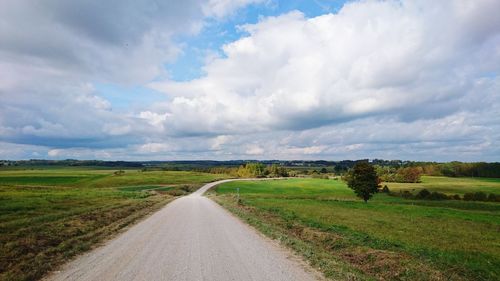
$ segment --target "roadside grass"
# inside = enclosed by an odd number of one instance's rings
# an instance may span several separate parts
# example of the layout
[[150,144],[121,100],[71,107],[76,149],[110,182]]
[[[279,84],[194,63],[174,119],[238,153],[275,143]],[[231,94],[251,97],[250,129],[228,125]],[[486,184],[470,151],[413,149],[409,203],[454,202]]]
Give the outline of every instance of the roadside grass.
[[159,190],[164,191],[172,189],[172,187],[159,186],[155,185],[144,185],[142,186],[133,186],[119,187],[118,190],[122,191],[135,192],[144,191]]
[[[377,193],[367,205],[355,197],[342,181],[315,179],[289,179],[280,181],[234,182],[222,184],[216,188],[216,201],[272,237],[277,238],[303,255],[315,266],[334,279],[343,279],[424,280],[499,280],[500,273],[500,204],[481,202],[409,200]],[[235,188],[239,188],[241,203],[236,203]],[[437,186],[445,186],[436,179],[425,179]]]
[[124,174],[119,176],[114,174],[115,169],[56,169],[35,170],[0,170],[0,280],[36,280],[74,256],[90,249],[98,243],[110,237],[129,225],[160,208],[180,195],[184,195],[199,188],[203,183],[215,180],[226,176],[191,172],[172,172],[168,171],[149,173],[126,169]]

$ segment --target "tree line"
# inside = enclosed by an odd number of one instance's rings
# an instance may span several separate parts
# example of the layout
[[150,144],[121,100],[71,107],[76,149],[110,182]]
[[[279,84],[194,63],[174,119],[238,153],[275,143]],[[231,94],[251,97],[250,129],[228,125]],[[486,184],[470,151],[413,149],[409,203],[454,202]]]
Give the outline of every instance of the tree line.
[[406,167],[398,168],[390,167],[384,166],[386,167],[376,165],[374,167],[378,176],[381,181],[388,182],[411,183],[416,183],[420,182],[421,175],[423,174],[424,170],[422,167]]
[[250,162],[239,166],[240,167],[217,167],[209,168],[208,172],[212,173],[221,174],[227,174],[235,177],[248,178],[278,177],[288,177],[289,175],[288,169],[284,167],[277,164],[266,165],[262,163],[258,162]]

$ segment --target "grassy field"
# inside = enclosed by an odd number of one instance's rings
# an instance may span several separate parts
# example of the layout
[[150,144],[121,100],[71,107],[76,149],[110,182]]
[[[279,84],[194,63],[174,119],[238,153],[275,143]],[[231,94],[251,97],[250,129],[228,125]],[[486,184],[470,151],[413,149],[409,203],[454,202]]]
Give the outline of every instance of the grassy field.
[[463,195],[464,193],[479,192],[492,193],[500,195],[500,179],[476,178],[461,178],[443,177],[423,176],[421,179],[421,183],[414,183],[410,184],[404,183],[382,183],[387,185],[391,191],[407,190],[412,191],[417,191],[425,188],[431,191],[435,191],[444,193],[448,195],[452,195],[456,194]]
[[[375,279],[394,280],[500,280],[500,204],[481,202],[408,200],[379,193],[367,204],[354,197],[354,193],[340,180],[305,179],[290,179],[281,181],[235,182],[223,184],[217,188],[215,198],[218,202],[267,234],[296,250],[329,277],[342,280],[356,279],[365,280]],[[500,182],[496,180],[456,179],[424,177],[423,184],[398,184],[389,188],[412,189],[427,188],[432,191],[448,192],[453,194],[477,191],[500,193]],[[235,193],[236,188],[240,189],[241,204],[237,204]]]
[[177,196],[186,194],[198,188],[202,183],[217,180],[225,176],[192,172],[176,172],[166,171],[143,172],[135,170],[127,170],[121,175],[114,175],[115,169],[69,168],[65,167],[23,170],[0,170],[0,280],[31,280],[38,279],[48,271],[56,267],[74,255],[90,249],[97,243],[109,237],[139,219],[163,206]]

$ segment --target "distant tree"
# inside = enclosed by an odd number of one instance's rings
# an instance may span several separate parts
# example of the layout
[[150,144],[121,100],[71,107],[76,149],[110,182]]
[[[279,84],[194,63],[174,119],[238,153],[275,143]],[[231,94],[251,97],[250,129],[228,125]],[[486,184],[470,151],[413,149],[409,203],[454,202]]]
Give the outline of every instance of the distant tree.
[[399,178],[399,182],[414,183],[420,182],[420,179],[422,172],[423,169],[419,167],[405,167],[407,168],[402,168],[397,171],[397,178]]
[[327,170],[324,166],[320,171],[321,174],[325,174],[329,172]]
[[288,172],[286,168],[278,165],[277,164],[273,164],[269,166],[268,166],[266,170],[269,176],[274,177],[288,177]]
[[389,166],[385,166],[375,165],[374,167],[380,179],[385,182],[392,182],[411,183],[415,183],[420,182],[420,178],[423,172],[423,167],[412,167],[398,168],[398,169]]
[[237,171],[237,175],[238,177],[247,178],[253,177],[253,176],[249,170],[245,165],[241,165],[238,169]]
[[265,165],[261,163],[256,162],[254,163],[247,163],[243,166],[238,167],[237,175],[240,177],[262,177],[266,176],[267,171]]
[[366,162],[359,162],[354,165],[354,167],[346,174],[345,179],[349,188],[353,189],[357,196],[363,199],[366,203],[378,190],[379,182],[380,182],[376,172],[373,166]]

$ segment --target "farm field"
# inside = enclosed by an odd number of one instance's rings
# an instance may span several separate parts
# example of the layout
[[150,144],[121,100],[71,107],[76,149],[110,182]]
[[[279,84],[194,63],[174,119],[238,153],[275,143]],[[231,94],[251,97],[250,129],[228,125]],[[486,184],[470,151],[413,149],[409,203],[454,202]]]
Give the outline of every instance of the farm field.
[[[366,204],[354,196],[353,192],[341,180],[309,179],[289,179],[276,181],[242,182],[230,182],[217,187],[215,200],[269,236],[279,240],[305,257],[314,266],[333,279],[352,279],[368,280],[373,279],[396,280],[495,280],[500,279],[500,204],[489,202],[469,202],[454,200],[437,201],[421,200],[410,200],[379,193]],[[426,188],[430,190],[453,194],[479,191],[500,194],[500,184],[499,180],[432,177],[424,177],[421,184],[388,184],[391,190]],[[241,203],[237,203],[236,191],[238,187]]]
[[382,185],[386,184],[391,191],[407,190],[412,191],[417,191],[425,188],[431,191],[435,191],[444,193],[448,195],[452,195],[457,194],[462,195],[465,193],[481,192],[499,194],[500,196],[500,179],[496,178],[462,178],[427,176],[422,176],[420,183],[392,183],[394,182],[386,183],[382,183]]
[[193,172],[161,171],[145,172],[129,169],[118,175],[114,174],[118,169],[106,169],[61,167],[53,168],[18,170],[6,169],[0,170],[0,280],[32,280],[37,279],[78,253],[85,251],[143,217],[162,207],[177,196],[187,194],[197,189],[203,183],[225,178],[226,176]]

